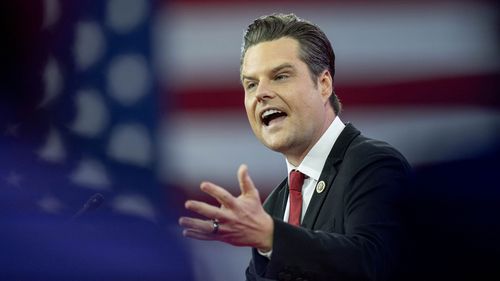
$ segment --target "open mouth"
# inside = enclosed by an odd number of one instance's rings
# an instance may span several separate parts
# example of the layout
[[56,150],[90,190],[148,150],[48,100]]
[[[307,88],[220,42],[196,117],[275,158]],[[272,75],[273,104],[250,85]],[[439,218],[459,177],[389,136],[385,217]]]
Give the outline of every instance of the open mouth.
[[287,116],[287,114],[286,113],[276,109],[268,109],[261,114],[261,120],[265,126],[268,126],[272,121],[277,119],[278,118]]

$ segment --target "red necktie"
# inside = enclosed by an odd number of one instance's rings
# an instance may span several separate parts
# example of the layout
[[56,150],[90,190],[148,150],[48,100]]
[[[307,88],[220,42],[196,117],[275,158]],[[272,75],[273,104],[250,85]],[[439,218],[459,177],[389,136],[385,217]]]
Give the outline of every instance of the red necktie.
[[290,209],[289,218],[288,222],[293,225],[299,226],[300,225],[302,209],[302,196],[301,192],[304,179],[304,174],[298,171],[292,170],[290,174],[289,180],[290,184],[289,183],[290,201]]

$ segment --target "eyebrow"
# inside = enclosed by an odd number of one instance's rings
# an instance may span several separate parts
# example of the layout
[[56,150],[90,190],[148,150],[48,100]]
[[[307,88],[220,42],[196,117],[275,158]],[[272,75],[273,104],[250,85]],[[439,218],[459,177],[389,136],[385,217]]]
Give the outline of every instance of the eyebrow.
[[[273,75],[282,70],[287,68],[291,68],[293,71],[295,68],[292,64],[288,63],[284,63],[282,64],[277,66],[271,69],[270,73]],[[250,76],[242,75],[241,77],[241,81],[242,83],[245,79],[252,80],[256,80],[255,78]]]

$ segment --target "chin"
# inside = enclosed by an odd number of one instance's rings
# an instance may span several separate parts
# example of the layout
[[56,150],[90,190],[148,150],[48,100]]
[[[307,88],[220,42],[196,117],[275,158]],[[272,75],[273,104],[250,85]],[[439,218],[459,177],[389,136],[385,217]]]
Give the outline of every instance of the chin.
[[286,148],[287,147],[286,143],[282,140],[271,139],[267,139],[261,142],[268,148],[274,151],[282,153]]

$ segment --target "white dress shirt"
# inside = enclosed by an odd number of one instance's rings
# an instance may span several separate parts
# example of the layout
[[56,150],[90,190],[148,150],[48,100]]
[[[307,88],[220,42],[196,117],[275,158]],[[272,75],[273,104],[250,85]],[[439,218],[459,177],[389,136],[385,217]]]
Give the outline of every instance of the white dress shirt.
[[[302,189],[302,195],[303,199],[302,206],[301,220],[303,219],[308,207],[325,163],[328,156],[339,135],[340,135],[345,126],[338,116],[337,116],[317,142],[308,153],[298,167],[296,167],[286,160],[288,175],[294,169],[299,171],[306,175]],[[285,211],[283,221],[288,221],[290,205],[290,198],[288,197]],[[257,251],[262,255],[271,258],[272,250],[268,252]]]
[[[324,166],[327,158],[335,142],[345,127],[339,117],[336,117],[329,127],[305,157],[297,168],[286,160],[288,176],[292,170],[297,170],[306,175],[303,185],[302,192],[303,201],[302,205],[301,222],[304,217]],[[290,198],[288,198],[284,215],[283,220],[288,222],[290,203]]]

